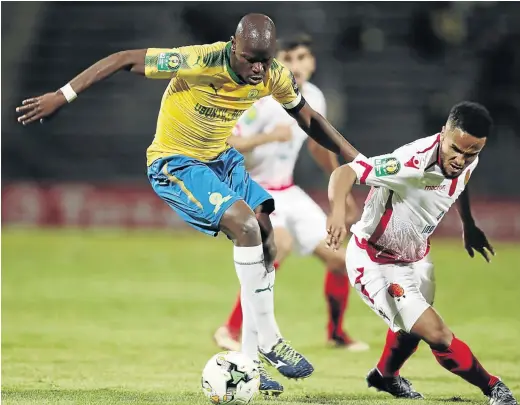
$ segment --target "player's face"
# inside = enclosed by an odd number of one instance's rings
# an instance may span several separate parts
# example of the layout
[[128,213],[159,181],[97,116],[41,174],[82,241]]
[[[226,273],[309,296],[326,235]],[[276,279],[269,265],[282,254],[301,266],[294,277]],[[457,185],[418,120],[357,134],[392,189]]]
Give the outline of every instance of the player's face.
[[487,138],[477,138],[469,134],[458,128],[454,128],[448,121],[441,134],[441,147],[440,151],[441,167],[444,173],[447,178],[455,178],[459,176],[465,168],[471,164],[476,158],[485,145]]
[[236,60],[234,68],[239,76],[247,83],[251,85],[257,85],[264,81],[264,80],[273,60],[275,52],[275,45],[269,44],[264,47],[255,47],[245,41],[236,41],[234,44],[234,52]]
[[309,48],[305,46],[299,46],[291,50],[278,52],[277,57],[293,74],[297,83],[300,87],[307,81],[310,79],[315,70],[315,59]]

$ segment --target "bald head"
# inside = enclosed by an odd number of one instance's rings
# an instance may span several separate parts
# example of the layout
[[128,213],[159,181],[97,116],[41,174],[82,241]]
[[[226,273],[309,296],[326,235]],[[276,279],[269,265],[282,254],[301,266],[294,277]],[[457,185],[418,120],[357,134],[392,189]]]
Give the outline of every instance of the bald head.
[[276,43],[276,30],[274,22],[267,16],[263,14],[253,14],[246,14],[240,21],[235,32],[235,37],[238,43],[244,41],[253,47],[264,48],[270,47],[272,43]]
[[237,27],[234,38],[232,36],[232,49],[233,57],[231,62],[233,68],[245,82],[252,85],[256,85],[263,81],[274,57],[276,52],[276,29],[274,23],[268,16],[261,14],[246,14],[240,21]]

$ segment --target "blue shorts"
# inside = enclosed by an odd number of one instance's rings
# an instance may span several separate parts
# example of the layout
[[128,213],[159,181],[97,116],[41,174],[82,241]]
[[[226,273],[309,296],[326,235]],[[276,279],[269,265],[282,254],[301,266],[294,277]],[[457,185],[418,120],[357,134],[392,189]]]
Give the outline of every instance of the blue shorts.
[[[218,234],[220,220],[225,211],[234,203],[239,200],[244,200],[252,210],[268,200],[272,200],[272,196],[253,180],[245,169],[243,156],[234,148],[230,148],[214,160],[209,162],[204,162],[181,155],[175,155],[156,160],[148,168],[148,178],[155,192],[186,222],[194,228],[200,231],[214,236]],[[274,208],[274,200],[271,205],[271,212]]]

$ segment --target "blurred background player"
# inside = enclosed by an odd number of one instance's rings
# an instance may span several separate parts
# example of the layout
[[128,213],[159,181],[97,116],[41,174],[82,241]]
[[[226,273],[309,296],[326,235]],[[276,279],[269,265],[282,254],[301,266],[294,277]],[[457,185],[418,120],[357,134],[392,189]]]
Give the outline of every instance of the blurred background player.
[[[368,350],[368,344],[354,341],[343,328],[343,318],[348,303],[349,283],[345,268],[345,250],[332,251],[325,245],[326,229],[326,216],[322,209],[299,187],[293,184],[293,172],[301,148],[308,137],[299,127],[295,120],[290,117],[272,97],[265,97],[254,104],[239,120],[228,143],[246,156],[246,165],[253,179],[270,192],[274,199],[276,210],[270,216],[274,231],[274,236],[277,253],[274,265],[276,270],[293,249],[295,242],[297,251],[302,255],[313,255],[318,258],[326,265],[325,282],[325,293],[329,318],[327,327],[329,343],[355,351]],[[312,38],[305,34],[299,34],[287,39],[279,41],[277,58],[291,71],[304,97],[313,108],[322,115],[326,116],[326,103],[324,95],[318,87],[308,81],[315,71],[316,63],[312,48]],[[242,325],[242,312],[241,301],[239,296],[226,324],[217,329],[214,335],[215,342],[222,348],[232,350],[240,350],[239,338]],[[308,144],[311,155],[328,176],[339,166],[336,155],[323,148],[310,138]],[[347,199],[349,216],[345,220],[351,225],[357,218],[357,208],[351,195]]]
[[355,182],[372,186],[360,221],[352,226],[352,235],[347,248],[347,269],[350,280],[366,304],[388,324],[389,328],[383,353],[377,365],[367,376],[368,385],[401,398],[422,399],[422,395],[413,389],[410,382],[399,375],[400,369],[416,350],[421,339],[427,343],[439,364],[449,371],[477,387],[489,398],[490,405],[518,405],[508,387],[496,376],[489,374],[483,367],[466,344],[455,336],[432,306],[435,294],[435,281],[433,265],[429,259],[430,237],[450,207],[458,200],[458,209],[463,225],[464,245],[472,258],[476,249],[489,262],[489,254],[494,252],[483,232],[476,226],[470,210],[469,197],[466,186],[478,163],[479,155],[492,131],[492,120],[486,108],[477,103],[463,102],[454,106],[441,133],[414,141],[389,154],[368,158],[360,154],[355,161],[336,170],[330,178],[329,195],[332,211],[328,219],[328,243],[336,250],[346,235],[344,202]]
[[[25,125],[51,115],[93,84],[123,70],[153,78],[171,80],[163,96],[154,139],[147,151],[148,178],[155,192],[185,221],[198,231],[215,236],[222,230],[234,243],[234,263],[241,286],[242,301],[246,308],[244,322],[248,324],[247,333],[242,333],[242,351],[257,362],[259,354],[287,378],[307,378],[314,372],[313,366],[282,337],[274,316],[273,290],[275,278],[273,265],[275,250],[269,216],[274,206],[272,197],[246,174],[242,155],[225,143],[240,115],[258,99],[272,94],[309,134],[333,151],[341,152],[349,162],[358,154],[327,121],[310,107],[300,93],[291,73],[274,59],[276,51],[276,30],[273,21],[264,14],[248,14],[241,19],[230,42],[168,49],[151,48],[118,52],[98,61],[57,91],[25,100],[16,110],[21,115],[17,120]],[[279,393],[284,388],[263,370],[261,374],[261,391]]]

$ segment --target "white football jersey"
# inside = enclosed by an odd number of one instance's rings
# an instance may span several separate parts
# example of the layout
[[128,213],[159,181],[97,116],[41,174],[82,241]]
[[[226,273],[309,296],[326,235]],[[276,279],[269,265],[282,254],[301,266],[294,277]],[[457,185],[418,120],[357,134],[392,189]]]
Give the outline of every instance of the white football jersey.
[[[294,168],[301,148],[306,139],[307,135],[281,105],[270,96],[267,96],[258,101],[242,115],[233,131],[233,135],[245,137],[250,137],[262,133],[268,133],[278,125],[291,125],[292,139],[288,142],[275,142],[259,146],[249,153],[244,154],[248,171],[253,179],[267,189],[279,189],[292,185]],[[323,116],[327,113],[324,95],[317,86],[307,82],[302,86],[301,91],[304,97],[311,107]]]
[[462,172],[460,176],[454,179],[445,178],[438,164],[439,154],[440,134],[420,139],[399,148],[392,153],[370,158],[359,155],[349,166],[357,173],[357,183],[373,186],[366,200],[361,219],[351,227],[358,246],[366,250],[372,260],[378,263],[415,262],[423,258],[429,252],[429,238],[443,217],[464,189],[478,162],[478,158]]

